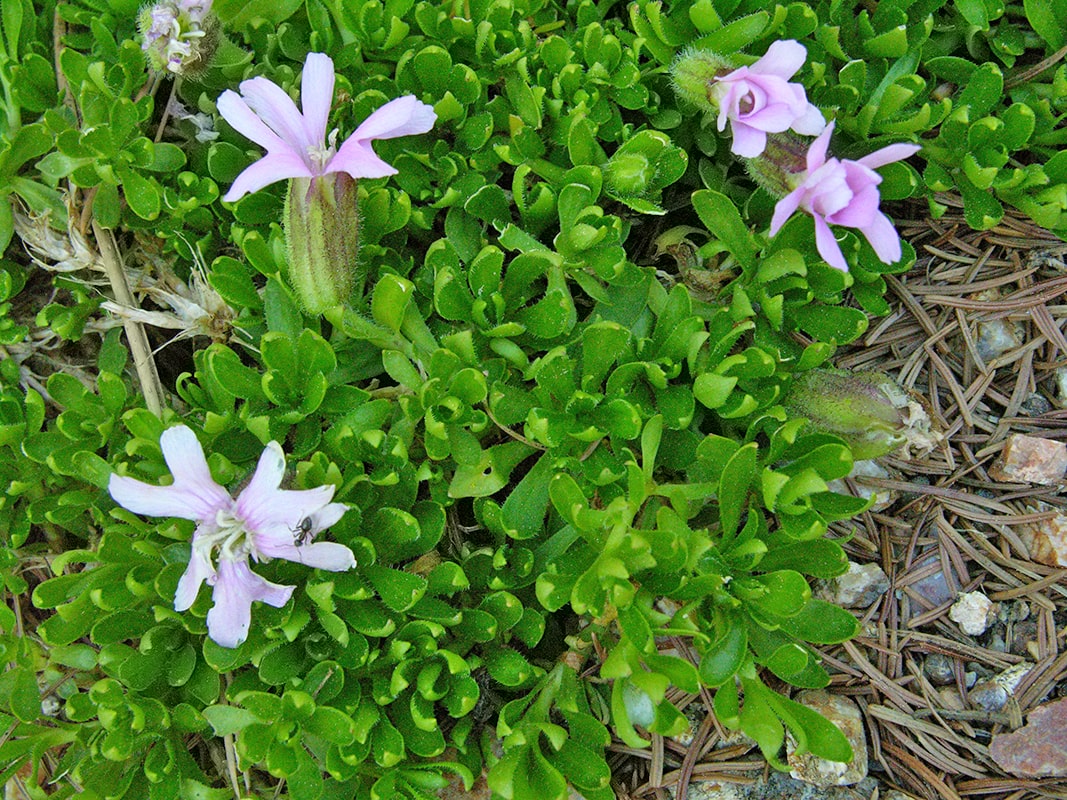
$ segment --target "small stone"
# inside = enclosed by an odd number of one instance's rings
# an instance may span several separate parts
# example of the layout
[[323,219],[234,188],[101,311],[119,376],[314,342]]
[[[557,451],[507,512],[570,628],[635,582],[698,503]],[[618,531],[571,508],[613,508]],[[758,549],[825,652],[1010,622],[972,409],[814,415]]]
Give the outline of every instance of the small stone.
[[[688,785],[687,800],[744,800],[747,796],[744,785],[729,782],[695,780]],[[678,797],[678,785],[674,784],[667,788],[668,795],[673,799]]]
[[968,693],[968,699],[975,707],[980,708],[988,712],[996,712],[1002,709],[1007,703],[1009,693],[1002,687],[990,681],[984,681],[977,684]]
[[1056,398],[1061,408],[1067,407],[1067,367],[1060,367],[1055,370],[1054,377],[1057,389]]
[[692,702],[688,704],[683,712],[689,724],[686,730],[681,733],[671,737],[674,741],[687,748],[693,743],[697,732],[707,714],[707,709],[700,703]]
[[1029,604],[1025,601],[1017,598],[1011,605],[1010,619],[1018,622],[1027,620],[1030,616],[1030,609]]
[[944,686],[953,682],[955,674],[954,660],[941,653],[932,653],[925,658],[923,665],[923,672],[934,686]]
[[1013,775],[1024,777],[1067,777],[1067,699],[1062,699],[1038,707],[1031,711],[1026,726],[1011,733],[994,735],[989,746],[990,757],[1005,771]]
[[[1032,560],[1036,562],[1052,566],[1067,566],[1067,515],[1058,512],[1054,517],[1029,524],[1017,526],[1017,534],[1026,547]],[[1039,501],[1034,510],[1041,512],[1055,510],[1053,506]]]
[[1020,346],[1021,338],[1016,325],[1004,319],[1000,319],[978,324],[979,334],[977,344],[978,353],[984,361],[989,361]]
[[956,622],[964,633],[973,636],[978,636],[985,632],[989,623],[994,604],[982,592],[961,593],[949,612],[949,618]]
[[888,591],[890,584],[887,576],[880,566],[874,563],[860,564],[849,562],[849,567],[847,572],[821,584],[817,592],[819,596],[834,604],[848,608],[867,608]]
[[881,800],[917,800],[914,796],[896,789],[892,789],[880,794]]
[[[943,571],[939,568],[910,584],[907,588],[922,599],[925,605],[915,602],[911,603],[911,615],[914,616],[941,605],[954,598],[954,592],[950,589]],[[915,563],[911,571],[913,573],[926,572],[931,565],[936,566],[940,564],[940,560],[936,552],[922,558]]]
[[1035,643],[1038,635],[1038,622],[1034,619],[1028,619],[1014,624],[1010,646],[1010,652],[1016,655],[1026,655],[1030,652],[1028,648],[1030,643]]
[[787,759],[791,768],[790,775],[794,778],[821,787],[849,785],[857,783],[866,777],[868,768],[867,748],[861,712],[855,702],[848,698],[821,690],[806,690],[798,694],[794,700],[817,712],[839,728],[849,741],[853,751],[853,759],[847,764],[822,759],[808,752],[798,756],[792,736],[787,736]]
[[1044,395],[1035,392],[1028,395],[1021,405],[1020,410],[1026,415],[1032,417],[1036,417],[1053,411],[1053,405]]
[[1005,706],[1019,684],[1035,664],[1028,662],[1022,662],[1006,669],[991,678],[986,679],[976,684],[972,690],[968,692],[968,697],[972,704],[985,710],[991,712],[999,711]]
[[986,643],[986,648],[994,652],[1004,653],[1008,651],[1008,644],[1000,633],[993,633],[988,639]]
[[999,457],[989,470],[989,474],[994,480],[1006,482],[1023,482],[1047,485],[1057,485],[1063,480],[1067,464],[1067,445],[1063,442],[1020,434],[1012,434],[1006,441]]
[[953,687],[943,687],[938,690],[938,695],[942,703],[942,707],[947,710],[958,711],[965,710],[965,704],[962,697],[957,689]]

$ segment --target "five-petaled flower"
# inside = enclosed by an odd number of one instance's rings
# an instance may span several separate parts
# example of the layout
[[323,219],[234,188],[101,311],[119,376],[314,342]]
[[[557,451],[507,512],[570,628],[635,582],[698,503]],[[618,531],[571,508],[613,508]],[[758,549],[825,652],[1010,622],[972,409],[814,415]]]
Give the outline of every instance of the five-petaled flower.
[[258,77],[240,83],[240,94],[227,89],[217,100],[218,111],[232,127],[267,150],[266,155],[245,169],[236,179],[223,199],[230,202],[277,181],[292,178],[312,178],[343,171],[354,179],[384,177],[398,172],[372,152],[371,141],[424,133],[430,130],[437,118],[432,107],[409,95],[391,101],[375,111],[335,150],[337,130],[327,135],[327,124],[335,83],[333,61],[324,53],[308,53],[301,80],[301,112],[283,89],[266,78]]
[[794,188],[776,204],[769,232],[774,236],[798,208],[811,215],[814,219],[817,249],[824,260],[833,267],[847,272],[848,265],[828,224],[858,229],[866,238],[882,263],[892,263],[900,260],[902,251],[899,237],[892,223],[879,209],[880,196],[878,187],[882,179],[873,169],[907,158],[922,148],[917,144],[895,144],[884,147],[857,160],[827,158],[827,150],[834,126],[832,122],[819,137],[811,143],[806,156],[806,170],[786,177]]
[[[203,582],[213,586],[213,605],[207,616],[208,635],[221,646],[235,648],[247,638],[254,599],[279,608],[287,603],[295,587],[271,583],[249,569],[249,557],[258,562],[280,558],[331,571],[344,571],[356,565],[350,549],[338,543],[312,541],[319,532],[338,521],[347,509],[344,504],[330,502],[335,488],[329,485],[307,490],[284,490],[279,487],[285,471],[285,456],[279,444],[271,441],[264,450],[252,479],[235,499],[212,479],[202,448],[192,430],[182,425],[165,430],[159,443],[174,480],[170,486],[157,486],[113,473],[108,489],[115,502],[138,514],[189,519],[199,522],[193,535],[190,562],[176,589],[175,610],[184,611],[191,607]],[[217,567],[213,556],[217,548]]]
[[708,100],[718,106],[717,128],[722,132],[729,119],[733,138],[730,150],[736,155],[752,158],[760,155],[766,146],[766,133],[779,133],[791,129],[800,134],[815,135],[823,131],[826,123],[819,109],[807,101],[804,86],[788,81],[802,66],[806,57],[806,49],[796,41],[776,41],[760,59],[753,64],[714,78],[708,89]]

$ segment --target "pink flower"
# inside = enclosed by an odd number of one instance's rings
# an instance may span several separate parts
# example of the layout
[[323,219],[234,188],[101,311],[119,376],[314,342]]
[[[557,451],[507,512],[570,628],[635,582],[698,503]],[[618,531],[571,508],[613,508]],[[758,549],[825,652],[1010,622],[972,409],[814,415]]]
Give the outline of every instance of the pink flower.
[[733,138],[731,151],[739,156],[753,158],[761,154],[766,144],[766,134],[783,132],[789,129],[804,135],[816,135],[824,129],[825,122],[819,109],[808,102],[803,85],[787,82],[802,66],[806,58],[806,49],[796,41],[776,41],[759,60],[750,67],[742,67],[715,79],[709,90],[709,99],[719,107],[717,125],[719,132],[725,129],[726,121],[730,119]]
[[856,161],[825,157],[834,126],[832,122],[811,145],[806,156],[807,170],[792,177],[795,188],[776,204],[769,233],[775,235],[799,207],[814,218],[817,249],[827,264],[846,272],[848,265],[828,224],[859,229],[883,263],[893,263],[899,260],[902,252],[899,237],[893,224],[879,209],[880,196],[877,187],[883,180],[873,169],[909,157],[922,148],[917,144],[894,144],[880,149]]
[[342,171],[355,179],[382,177],[395,174],[396,170],[378,157],[371,148],[371,141],[428,132],[437,118],[432,108],[409,95],[391,101],[371,114],[339,148],[335,150],[336,129],[327,137],[326,131],[335,80],[332,60],[323,53],[308,53],[301,80],[302,113],[283,89],[265,78],[257,77],[240,83],[241,95],[227,89],[219,98],[217,104],[220,114],[239,132],[267,150],[266,155],[245,169],[236,179],[223,199],[231,202],[277,181],[292,178],[311,178]]
[[[207,615],[208,635],[223,647],[237,647],[247,638],[253,600],[280,607],[287,603],[295,587],[273,584],[250,570],[248,558],[259,561],[280,558],[331,571],[344,571],[356,565],[350,549],[333,542],[312,542],[319,532],[338,521],[347,509],[343,504],[330,502],[335,488],[330,486],[298,491],[279,489],[285,470],[285,456],[277,442],[270,442],[264,450],[252,479],[235,500],[212,479],[202,448],[192,430],[182,425],[164,431],[159,444],[175,480],[168,486],[157,486],[113,473],[108,490],[115,501],[132,512],[151,516],[176,517],[197,521],[189,564],[176,589],[175,610],[184,611],[191,607],[204,581],[213,587],[213,606]],[[212,558],[218,547],[218,569]]]

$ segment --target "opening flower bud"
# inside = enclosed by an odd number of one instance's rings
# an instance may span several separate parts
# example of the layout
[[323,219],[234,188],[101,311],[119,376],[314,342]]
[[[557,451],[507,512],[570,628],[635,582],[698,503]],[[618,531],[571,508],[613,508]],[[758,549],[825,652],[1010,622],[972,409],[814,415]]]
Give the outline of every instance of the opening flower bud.
[[886,374],[875,371],[854,372],[836,369],[815,369],[795,375],[793,383],[782,403],[790,416],[807,418],[813,430],[838,436],[848,444],[856,460],[875,458],[902,448],[907,458],[913,449],[918,457],[934,449],[943,437],[935,428],[920,396],[903,388]]
[[289,264],[289,282],[307,313],[316,315],[333,306],[346,302],[356,285],[359,222],[356,180],[341,172],[308,178],[297,177],[291,180],[286,198],[284,225]]

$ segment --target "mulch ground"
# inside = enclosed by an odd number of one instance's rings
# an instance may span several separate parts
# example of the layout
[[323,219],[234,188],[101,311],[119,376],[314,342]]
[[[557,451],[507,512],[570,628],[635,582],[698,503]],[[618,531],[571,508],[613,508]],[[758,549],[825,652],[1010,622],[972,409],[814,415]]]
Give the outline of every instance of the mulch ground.
[[[1067,779],[1024,780],[1004,773],[988,754],[991,736],[1019,728],[1033,707],[1067,694],[1067,571],[1033,562],[1016,533],[1017,526],[1051,514],[1036,503],[1067,507],[1058,487],[1004,484],[987,473],[1008,435],[1016,432],[1067,441],[1067,400],[1057,384],[1057,369],[1067,374],[1067,343],[1061,330],[1067,320],[1067,243],[1013,215],[984,233],[968,229],[953,198],[938,198],[951,207],[942,218],[898,224],[920,257],[910,273],[888,278],[891,314],[872,320],[866,336],[836,354],[838,367],[883,370],[924,397],[945,434],[943,447],[918,460],[882,459],[892,477],[863,481],[896,499],[885,509],[833,527],[854,562],[878,562],[891,580],[891,589],[860,614],[864,635],[823,653],[833,678],[830,690],[855,699],[866,720],[871,770],[882,796],[893,788],[929,800],[1020,800],[1067,796]],[[678,696],[696,722],[694,742],[687,746],[657,737],[651,750],[637,753],[619,745],[615,757],[616,791],[622,800],[647,800],[683,794],[690,781],[752,782],[767,769],[757,749],[743,743],[722,747],[728,736],[706,711],[710,697]],[[996,621],[979,638],[964,634],[947,613],[960,591],[981,591],[1000,605]],[[1034,664],[1001,710],[989,711],[969,697],[968,678],[984,679],[1025,661]],[[934,684],[924,665],[934,653],[947,657],[952,673],[947,686]]]

